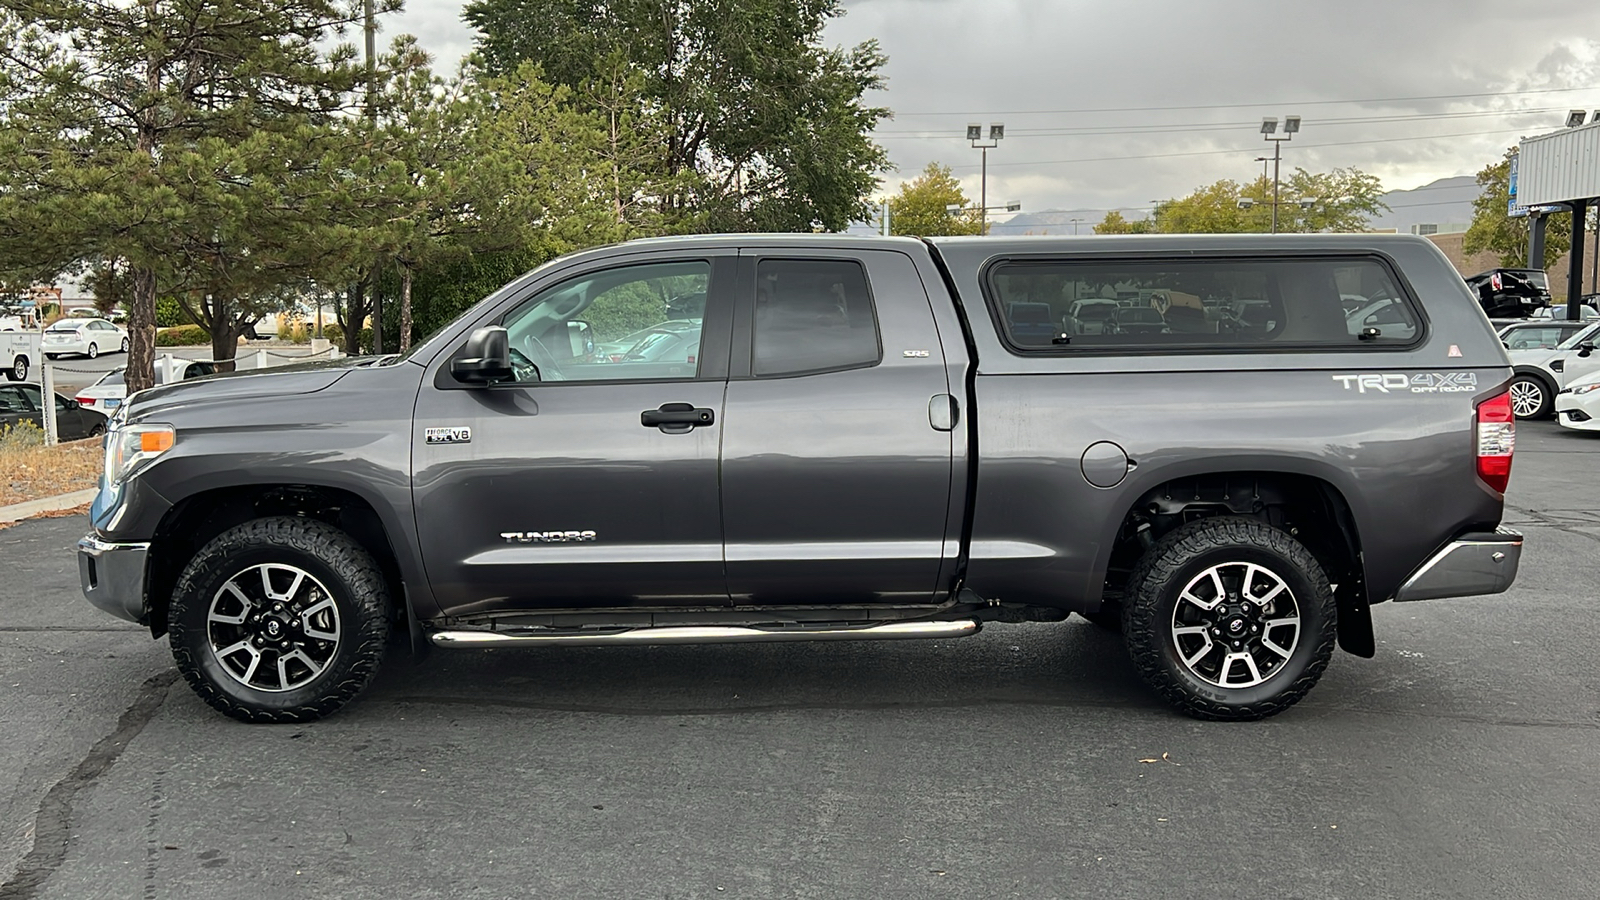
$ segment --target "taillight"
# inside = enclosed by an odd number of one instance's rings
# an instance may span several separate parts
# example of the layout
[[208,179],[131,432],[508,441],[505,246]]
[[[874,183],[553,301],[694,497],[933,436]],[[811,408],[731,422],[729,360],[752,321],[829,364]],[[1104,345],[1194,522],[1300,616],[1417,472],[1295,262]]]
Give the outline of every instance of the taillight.
[[94,399],[89,397],[80,396],[75,398],[76,402],[83,406],[92,406],[94,402]]
[[1497,492],[1505,493],[1510,477],[1515,441],[1515,422],[1509,391],[1486,399],[1477,405],[1475,419],[1477,473],[1482,481]]

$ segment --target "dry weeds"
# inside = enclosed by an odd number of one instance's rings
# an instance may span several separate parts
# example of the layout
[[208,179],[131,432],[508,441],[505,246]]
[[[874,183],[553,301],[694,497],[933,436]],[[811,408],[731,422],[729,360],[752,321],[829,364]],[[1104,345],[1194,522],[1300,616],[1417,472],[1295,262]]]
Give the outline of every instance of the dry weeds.
[[96,487],[103,462],[102,444],[99,438],[59,444],[54,447],[38,446],[6,449],[0,453],[0,507]]

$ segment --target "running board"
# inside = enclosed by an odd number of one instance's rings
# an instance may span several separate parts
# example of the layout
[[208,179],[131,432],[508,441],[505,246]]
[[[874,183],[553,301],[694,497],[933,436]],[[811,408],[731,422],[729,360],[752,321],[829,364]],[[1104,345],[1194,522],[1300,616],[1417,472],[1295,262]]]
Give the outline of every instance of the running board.
[[591,646],[852,640],[880,640],[964,637],[979,632],[980,624],[973,620],[901,622],[858,627],[814,628],[792,627],[777,629],[713,626],[639,628],[601,633],[566,632],[549,634],[501,631],[439,631],[431,635],[432,644],[443,647],[484,648],[538,646]]

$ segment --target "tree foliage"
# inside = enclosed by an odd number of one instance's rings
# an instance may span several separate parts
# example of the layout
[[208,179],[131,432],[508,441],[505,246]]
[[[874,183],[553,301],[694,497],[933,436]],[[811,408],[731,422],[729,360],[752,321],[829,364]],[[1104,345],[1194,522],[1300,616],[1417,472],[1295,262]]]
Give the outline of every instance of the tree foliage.
[[1146,234],[1153,233],[1155,225],[1154,221],[1148,218],[1144,219],[1129,221],[1118,210],[1111,210],[1106,213],[1101,222],[1094,227],[1094,234]]
[[898,193],[889,199],[891,232],[896,235],[928,236],[945,235],[978,235],[981,225],[974,216],[964,213],[953,214],[946,208],[952,205],[966,207],[967,201],[958,179],[953,176],[951,168],[931,161],[918,177],[901,185]]
[[[1487,251],[1496,254],[1501,267],[1525,267],[1528,257],[1531,222],[1529,217],[1514,218],[1507,215],[1509,200],[1509,159],[1516,152],[1514,147],[1506,151],[1504,158],[1477,172],[1477,183],[1482,190],[1473,203],[1473,218],[1463,239],[1462,252],[1473,254]],[[1543,266],[1546,270],[1571,248],[1571,212],[1549,215],[1546,226]]]
[[79,0],[0,0],[0,93],[6,113],[0,137],[0,267],[58,270],[90,257],[125,259],[130,283],[128,384],[134,390],[151,385],[157,292],[184,297],[212,331],[214,353],[231,359],[234,329],[249,317],[252,299],[305,276],[316,261],[306,238],[329,194],[328,140],[360,74],[349,46],[329,46],[329,38],[353,20],[360,10],[328,0],[152,0],[126,4]]
[[887,156],[868,134],[889,111],[865,104],[864,93],[880,86],[884,56],[873,40],[847,50],[821,47],[823,25],[842,12],[840,0],[474,0],[464,15],[480,32],[478,48],[484,67],[503,76],[533,61],[552,84],[573,90],[584,109],[638,118],[658,135],[645,167],[664,177],[650,203],[659,209],[666,232],[841,230],[867,216],[866,198],[887,166]]
[[[1278,192],[1278,232],[1356,232],[1366,230],[1370,217],[1388,208],[1379,200],[1382,190],[1379,179],[1355,169],[1335,169],[1326,173],[1312,173],[1299,168],[1280,182]],[[1153,213],[1154,229],[1161,233],[1266,233],[1272,231],[1273,183],[1264,176],[1246,184],[1225,179],[1199,188],[1190,195],[1161,202]]]

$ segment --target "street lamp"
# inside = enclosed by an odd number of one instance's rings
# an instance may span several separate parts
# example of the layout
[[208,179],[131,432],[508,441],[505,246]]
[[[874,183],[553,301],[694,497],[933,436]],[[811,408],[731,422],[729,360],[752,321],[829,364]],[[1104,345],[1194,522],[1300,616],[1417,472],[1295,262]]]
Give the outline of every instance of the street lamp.
[[1085,221],[1083,218],[1072,218],[1068,220],[1072,226],[1074,236],[1078,235],[1078,223]]
[[1273,209],[1271,233],[1276,234],[1278,230],[1278,214],[1280,182],[1281,144],[1290,140],[1300,129],[1302,120],[1300,116],[1293,115],[1284,117],[1282,137],[1274,136],[1278,129],[1278,119],[1274,117],[1264,117],[1259,131],[1265,140],[1274,143],[1273,166]]
[[982,163],[980,189],[980,234],[987,234],[986,223],[987,199],[986,194],[987,150],[997,147],[1000,140],[1004,138],[1004,123],[993,123],[989,125],[988,138],[985,142],[983,135],[983,125],[971,122],[966,129],[966,135],[972,148],[982,150]]

